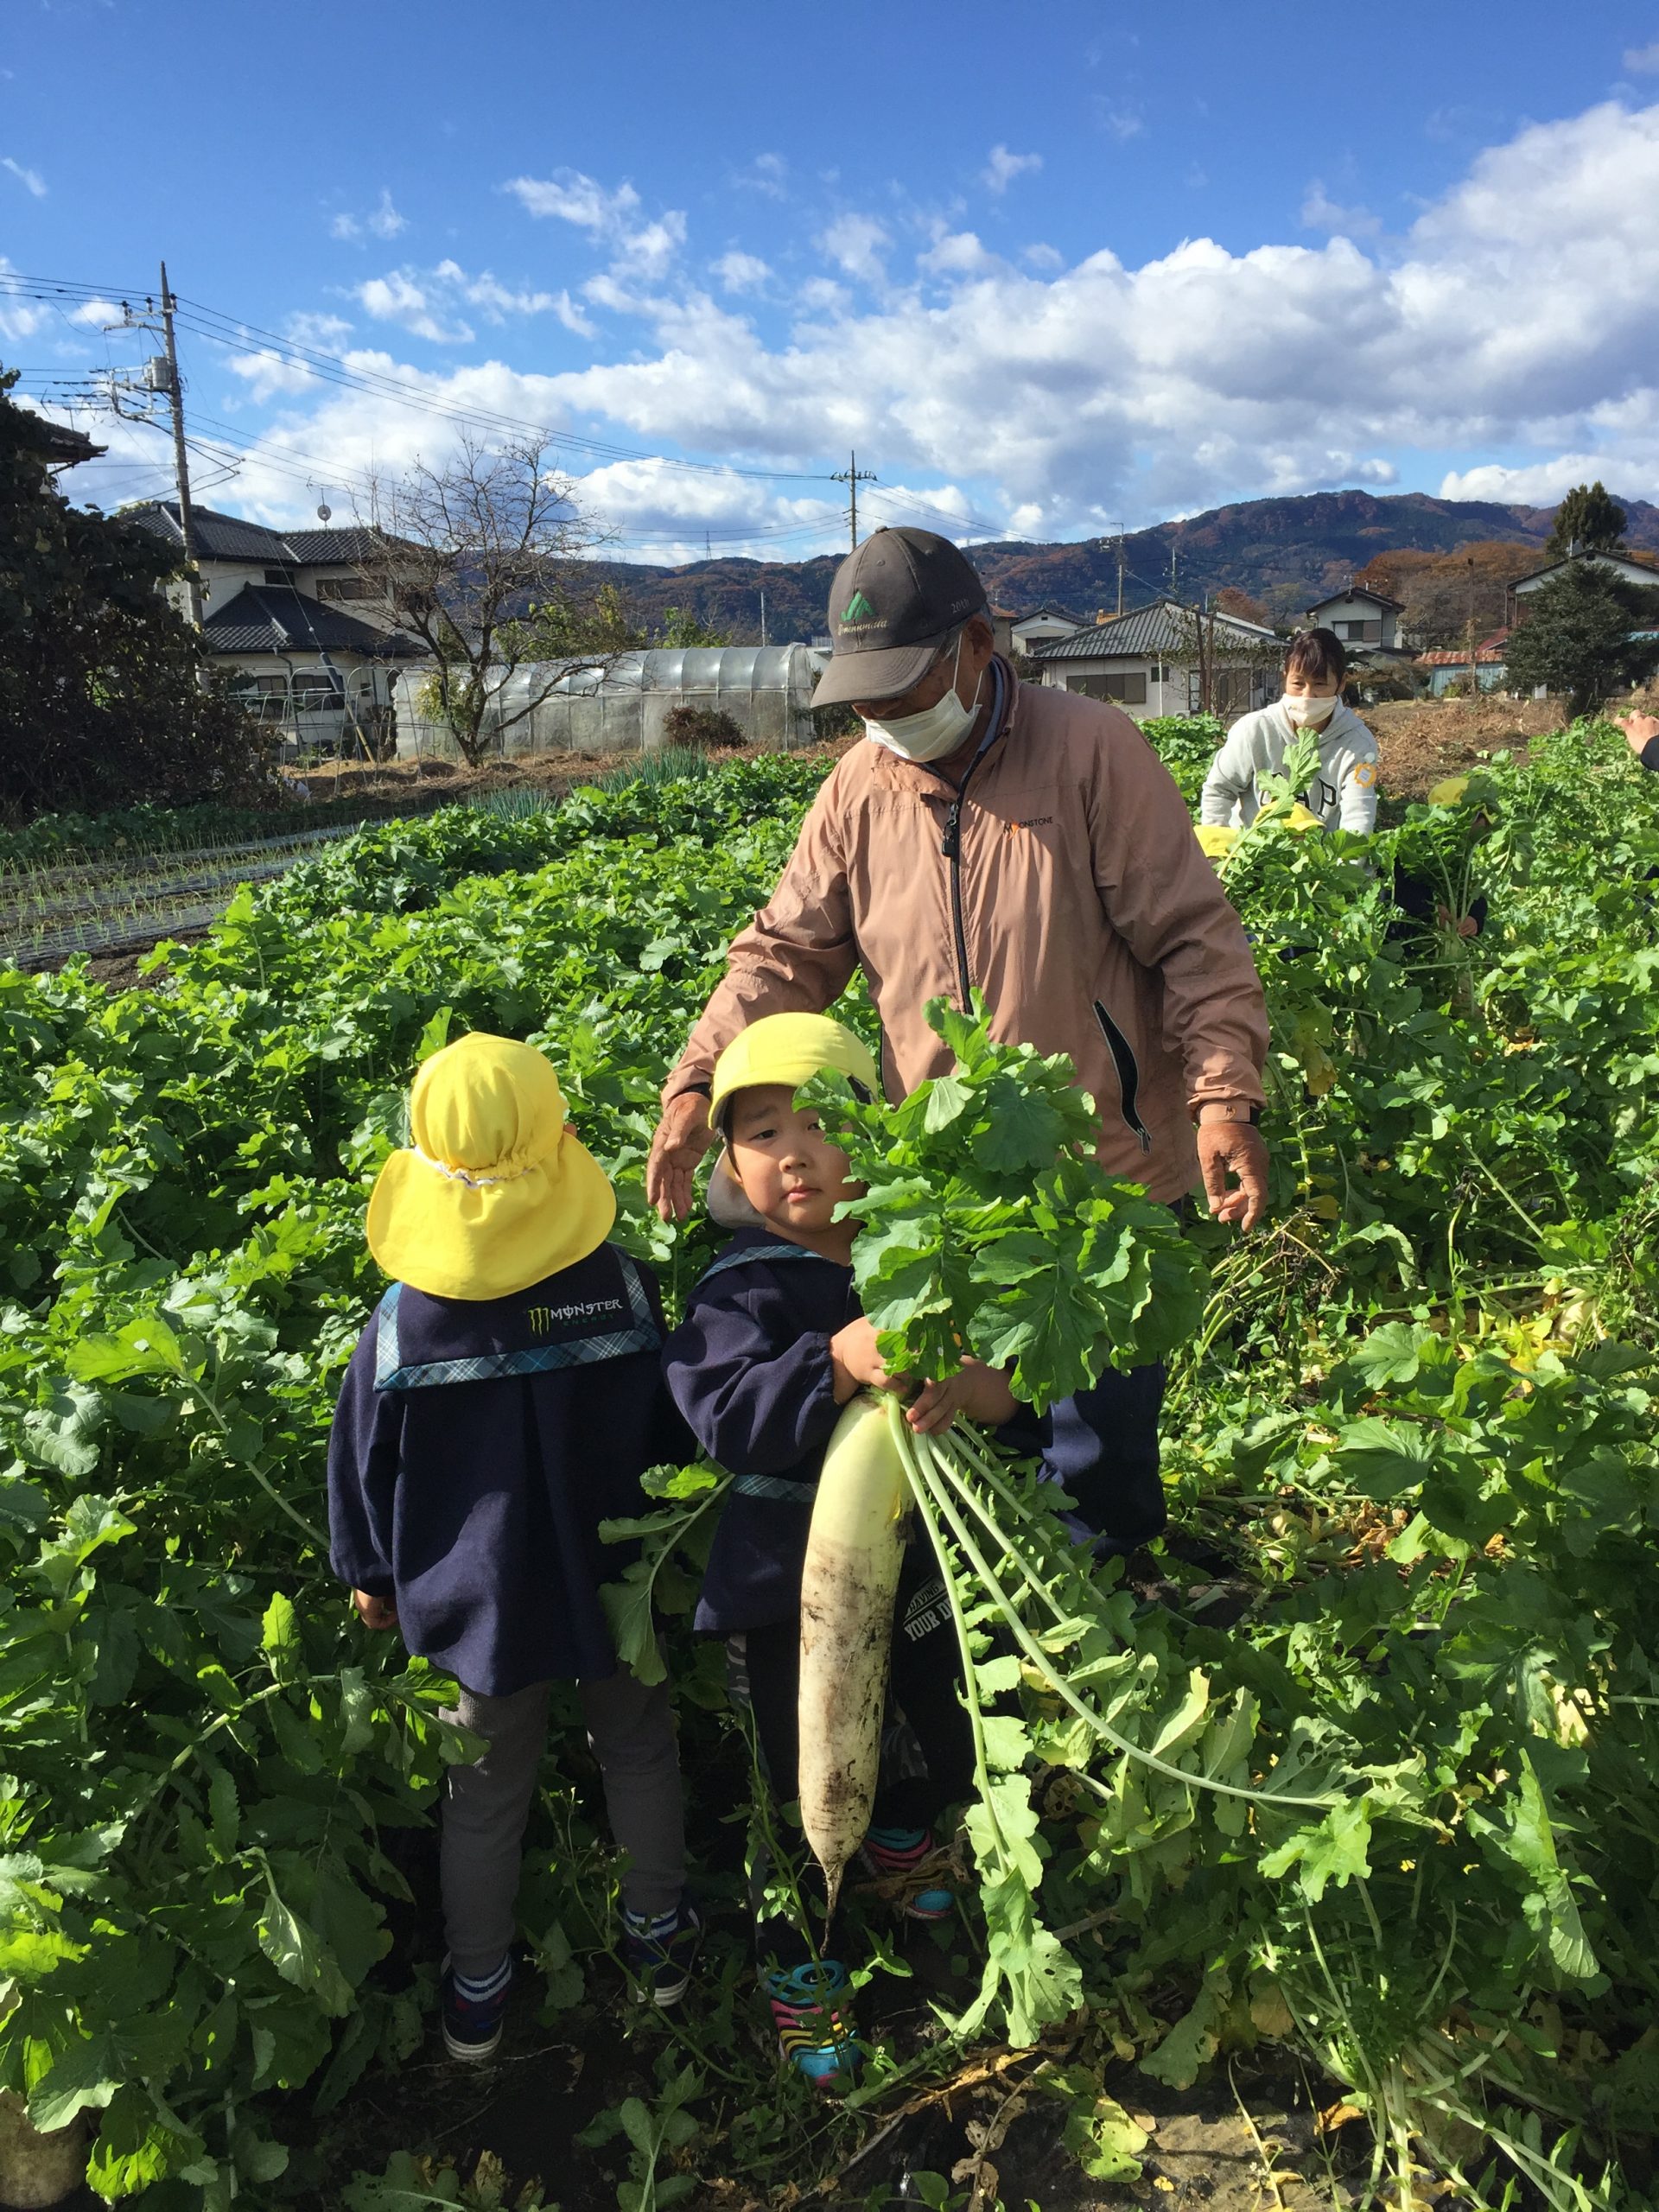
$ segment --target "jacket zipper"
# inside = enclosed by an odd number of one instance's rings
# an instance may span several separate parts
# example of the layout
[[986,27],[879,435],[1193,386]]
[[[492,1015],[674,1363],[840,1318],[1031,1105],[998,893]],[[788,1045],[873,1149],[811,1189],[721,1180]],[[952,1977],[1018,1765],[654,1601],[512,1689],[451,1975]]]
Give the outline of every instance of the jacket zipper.
[[1001,736],[1007,709],[1006,684],[1000,671],[993,661],[994,689],[991,721],[986,735],[955,791],[949,810],[941,846],[950,873],[951,912],[961,1012],[967,1014],[971,1011],[972,983],[965,930],[962,881],[962,811],[969,780],[995,740]]
[[1152,1138],[1137,1109],[1139,1071],[1132,1046],[1103,1002],[1097,999],[1093,1001],[1094,1016],[1110,1052],[1120,1084],[1122,1117],[1137,1137],[1143,1154],[1151,1152]]

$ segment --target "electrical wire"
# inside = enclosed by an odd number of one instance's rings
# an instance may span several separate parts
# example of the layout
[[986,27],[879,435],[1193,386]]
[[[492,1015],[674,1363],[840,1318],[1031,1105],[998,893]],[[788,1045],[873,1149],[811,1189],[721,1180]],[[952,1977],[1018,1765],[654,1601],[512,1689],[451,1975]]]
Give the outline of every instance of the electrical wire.
[[[270,347],[278,359],[335,387],[386,400],[439,420],[486,430],[533,435],[556,448],[571,448],[604,464],[639,463],[679,473],[763,481],[826,482],[836,480],[829,472],[766,469],[734,462],[695,461],[633,448],[483,407],[448,402],[399,378],[356,365],[334,354],[225,314],[208,304],[174,293],[175,323],[194,336],[227,348]],[[231,442],[238,456],[253,455],[274,473],[312,484],[308,467],[346,489],[372,490],[371,480],[294,448],[194,415],[195,423]],[[155,294],[129,286],[105,285],[0,270],[0,297],[29,298],[59,307],[111,300],[126,308],[136,296],[153,313]],[[700,535],[740,543],[776,543],[822,532],[833,520],[828,514],[823,519],[792,524],[688,526],[683,537],[665,534],[618,538],[635,549],[679,547]],[[914,494],[871,487],[865,498],[880,511],[920,516],[957,531],[1000,537],[1006,525],[937,507]],[[98,404],[107,398],[83,379],[55,383],[49,404]],[[54,396],[74,384],[73,402]],[[219,466],[229,467],[226,455],[208,454]]]

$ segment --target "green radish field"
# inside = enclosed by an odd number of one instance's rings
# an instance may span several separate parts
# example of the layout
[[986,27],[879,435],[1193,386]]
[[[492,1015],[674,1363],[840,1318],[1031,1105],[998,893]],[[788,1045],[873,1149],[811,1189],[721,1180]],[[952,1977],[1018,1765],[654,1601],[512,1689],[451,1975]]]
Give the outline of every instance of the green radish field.
[[[325,1561],[324,1447],[340,1372],[380,1286],[361,1241],[362,1206],[423,1055],[474,1027],[543,1044],[621,1199],[618,1236],[658,1267],[671,1313],[721,1239],[701,1218],[671,1233],[645,1208],[642,1171],[663,1072],[786,853],[823,766],[774,757],[492,813],[458,808],[366,829],[238,897],[202,943],[156,951],[138,988],[0,968],[0,2079],[42,2130],[85,2130],[91,2191],[162,2212],[563,2204],[569,2212],[918,2202],[966,2212],[1160,2202],[1643,2208],[1659,2183],[1659,1499],[1654,1396],[1659,1268],[1659,791],[1608,727],[1575,724],[1363,845],[1262,821],[1218,862],[1268,985],[1274,1211],[1249,1237],[1170,1217],[1096,1176],[1065,1069],[992,1044],[969,1009],[938,1011],[959,1069],[894,1114],[839,1105],[871,1205],[856,1261],[868,1311],[925,1364],[959,1326],[1039,1391],[1064,1389],[1103,1327],[1122,1351],[1168,1351],[1166,1539],[1091,1580],[1032,1478],[963,1436],[915,1467],[918,1510],[944,1553],[973,1672],[981,1787],[961,1828],[959,1922],[899,1940],[880,1898],[848,1891],[866,1946],[864,2085],[830,2107],[779,2069],[746,1962],[748,1744],[686,1618],[721,1479],[712,1469],[658,1478],[643,1558],[617,1582],[623,1641],[665,1615],[710,1942],[683,2011],[642,2020],[621,2002],[616,1891],[577,1734],[550,1751],[520,1908],[539,1971],[522,1977],[501,2067],[463,2082],[438,2060],[432,1836],[448,1684],[356,1623]],[[1232,2196],[1170,2146],[1210,2121],[1249,2145]],[[1388,892],[1397,861],[1455,918],[1485,900],[1479,934],[1404,924]],[[1191,800],[1217,729],[1179,722],[1150,730]]]

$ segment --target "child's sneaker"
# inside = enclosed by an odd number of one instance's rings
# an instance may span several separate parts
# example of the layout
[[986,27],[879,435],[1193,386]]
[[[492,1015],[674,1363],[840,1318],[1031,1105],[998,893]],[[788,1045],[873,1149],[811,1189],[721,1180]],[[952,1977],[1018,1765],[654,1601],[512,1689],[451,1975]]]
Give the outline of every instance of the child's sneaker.
[[476,1980],[457,1974],[446,1955],[441,1972],[441,2012],[443,2042],[449,2057],[463,2063],[483,2063],[493,2056],[499,2044],[514,1967],[509,1955],[490,1976]]
[[685,1993],[701,1941],[702,1920],[689,1899],[683,1898],[674,1909],[655,1916],[624,1910],[621,1956],[630,1980],[629,1995],[632,2001],[666,2008],[676,2005]]
[[856,2079],[859,2056],[852,2018],[850,1982],[845,1967],[836,1961],[772,1973],[765,1980],[782,2056],[817,2088],[830,2094],[850,2087]]
[[870,1828],[860,1853],[861,1862],[883,1897],[910,1919],[932,1923],[950,1917],[956,1907],[956,1893],[946,1879],[953,1872],[948,1853],[937,1845],[931,1829]]

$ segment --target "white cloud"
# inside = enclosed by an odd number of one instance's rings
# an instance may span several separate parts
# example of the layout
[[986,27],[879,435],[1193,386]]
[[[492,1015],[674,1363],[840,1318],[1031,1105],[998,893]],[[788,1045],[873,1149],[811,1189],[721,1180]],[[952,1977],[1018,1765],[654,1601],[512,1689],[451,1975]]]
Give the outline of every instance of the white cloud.
[[14,157],[7,156],[0,159],[0,166],[13,175],[32,196],[38,198],[46,196],[48,190],[47,183],[38,171],[20,163]]
[[1142,134],[1145,128],[1144,118],[1138,110],[1122,103],[1102,100],[1096,102],[1096,113],[1101,126],[1120,143],[1125,143]]
[[1046,271],[1057,270],[1064,266],[1064,256],[1051,245],[1039,242],[1028,245],[1022,250],[1022,258],[1034,269]]
[[918,256],[918,265],[931,273],[942,276],[959,276],[974,274],[995,266],[995,257],[988,253],[975,232],[964,232],[943,234],[931,249]]
[[731,250],[712,264],[713,270],[724,289],[734,295],[757,291],[771,278],[772,272],[768,264],[760,257],[739,250]]
[[112,324],[118,324],[123,321],[122,308],[118,302],[105,298],[96,298],[83,302],[67,313],[69,321],[84,327],[101,330]]
[[597,327],[572,301],[568,290],[562,289],[552,302],[552,309],[556,318],[563,327],[573,334],[591,340],[598,334]]
[[[688,226],[683,211],[669,210],[649,220],[639,220],[642,203],[635,188],[626,181],[610,192],[585,173],[564,168],[550,179],[516,178],[504,187],[534,219],[563,220],[588,233],[594,243],[607,245],[612,253],[611,275],[621,286],[638,281],[656,282],[666,275],[684,244]],[[596,300],[600,296],[591,285],[584,288]]]
[[780,200],[787,196],[786,181],[788,166],[783,156],[774,152],[763,152],[756,156],[748,168],[734,177],[733,183],[740,188],[756,191],[767,197]]
[[374,319],[395,322],[412,334],[436,343],[469,343],[475,334],[461,309],[470,307],[494,325],[550,312],[566,327],[583,336],[594,336],[595,328],[572,302],[568,293],[506,285],[487,270],[471,276],[452,258],[447,258],[428,271],[406,267],[366,281],[356,288],[355,296]]
[[[498,362],[432,376],[365,357],[456,404],[551,423],[604,423],[618,442],[815,468],[852,445],[891,488],[947,481],[967,496],[958,512],[1036,537],[1080,532],[1195,511],[1231,499],[1354,483],[1436,480],[1456,461],[1451,487],[1544,498],[1588,475],[1633,497],[1659,493],[1659,105],[1634,111],[1612,102],[1563,121],[1529,126],[1487,151],[1382,254],[1348,236],[1232,250],[1200,237],[1136,266],[1103,248],[1061,269],[990,260],[945,290],[906,285],[860,298],[823,274],[797,291],[794,326],[774,340],[746,313],[677,277],[646,289],[613,280],[607,305],[638,325],[614,358],[555,375],[522,376]],[[409,450],[437,451],[451,426],[329,387],[294,410],[293,442],[346,477],[374,449],[390,468]],[[874,217],[849,213],[823,234],[824,254],[850,277],[880,273],[890,232]],[[470,303],[418,270],[398,273],[420,297],[386,303],[445,320]],[[742,514],[765,527],[773,486],[750,485]],[[652,491],[663,528],[680,490]]]
[[352,325],[341,317],[329,313],[299,312],[289,316],[284,326],[287,335],[297,344],[318,350],[337,353],[350,334]]
[[1037,154],[1017,154],[1011,152],[1006,145],[999,143],[992,148],[981,179],[989,190],[999,195],[1006,192],[1009,184],[1022,175],[1034,172],[1042,167],[1042,156]]
[[1380,219],[1363,207],[1339,205],[1328,195],[1323,180],[1316,177],[1310,181],[1300,209],[1301,226],[1349,238],[1377,238],[1384,228]]
[[640,206],[639,194],[626,182],[609,194],[595,180],[576,170],[563,169],[551,179],[541,180],[523,176],[509,181],[503,188],[518,200],[524,211],[536,219],[559,219],[599,236],[622,229]]
[[343,241],[359,241],[368,235],[385,241],[399,235],[408,227],[407,219],[396,209],[388,189],[383,187],[376,207],[361,219],[346,211],[335,215],[330,225],[331,235]]
[[267,349],[231,356],[228,365],[233,373],[247,383],[251,398],[262,404],[278,394],[288,395],[305,390],[317,381],[315,372],[304,364]]
[[422,283],[409,270],[394,270],[385,276],[368,279],[356,288],[355,296],[373,320],[395,322],[411,334],[435,343],[470,343],[474,333],[462,320],[446,323],[442,301],[434,296],[443,289],[442,283]]
[[889,233],[879,220],[856,213],[836,217],[818,236],[815,243],[848,274],[864,282],[879,283],[886,276],[881,254],[892,244]]
[[1637,74],[1659,74],[1659,39],[1643,47],[1626,48],[1623,55],[1623,65],[1625,70]]
[[812,314],[829,315],[839,315],[849,304],[849,296],[844,287],[830,278],[816,277],[805,281],[799,289],[798,296],[803,306]]

